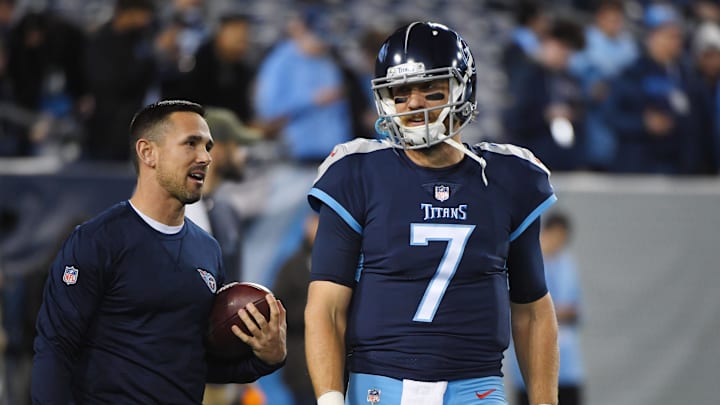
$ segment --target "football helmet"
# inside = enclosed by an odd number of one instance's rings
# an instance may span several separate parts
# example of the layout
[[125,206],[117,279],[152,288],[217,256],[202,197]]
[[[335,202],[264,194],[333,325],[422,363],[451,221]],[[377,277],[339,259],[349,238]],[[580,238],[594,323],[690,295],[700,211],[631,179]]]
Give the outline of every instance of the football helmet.
[[[376,123],[376,129],[380,135],[397,147],[408,149],[415,149],[433,146],[456,134],[471,121],[477,110],[476,93],[476,68],[474,59],[468,45],[456,32],[441,24],[430,22],[413,22],[392,34],[382,45],[379,51],[375,67],[375,77],[372,81],[372,89],[379,117]],[[446,78],[449,82],[449,97],[447,103],[436,107],[420,109],[402,113],[397,112],[391,89],[396,86],[426,82]],[[419,113],[425,113],[425,125],[414,127],[403,125],[401,117]],[[441,109],[438,119],[429,123],[429,111]]]

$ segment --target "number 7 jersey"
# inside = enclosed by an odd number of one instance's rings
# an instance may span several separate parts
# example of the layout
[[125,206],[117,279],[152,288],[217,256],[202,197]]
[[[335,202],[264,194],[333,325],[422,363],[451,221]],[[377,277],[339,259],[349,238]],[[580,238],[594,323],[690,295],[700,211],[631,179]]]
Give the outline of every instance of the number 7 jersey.
[[510,328],[510,299],[507,262],[510,245],[557,199],[549,182],[549,172],[529,151],[515,146],[486,143],[477,144],[471,149],[488,162],[485,168],[467,156],[458,164],[440,169],[417,166],[403,152],[379,141],[357,139],[337,146],[319,169],[319,174],[309,194],[310,205],[317,211],[323,203],[330,208],[362,239],[357,268],[313,267],[312,280],[338,280],[354,289],[349,311],[346,336],[349,369],[354,372],[425,381],[453,380],[501,375],[502,353],[508,345]]

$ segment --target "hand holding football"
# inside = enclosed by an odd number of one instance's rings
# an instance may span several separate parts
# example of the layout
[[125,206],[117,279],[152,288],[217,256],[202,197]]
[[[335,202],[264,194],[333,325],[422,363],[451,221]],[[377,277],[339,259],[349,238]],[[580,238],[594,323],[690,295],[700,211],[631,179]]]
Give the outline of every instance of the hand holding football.
[[232,325],[236,325],[246,334],[252,335],[238,315],[238,310],[242,309],[249,303],[253,303],[266,320],[270,320],[270,309],[264,296],[272,293],[269,289],[259,284],[246,282],[233,282],[224,286],[217,292],[210,316],[207,337],[207,349],[211,354],[225,358],[240,359],[252,356],[252,348],[237,337],[231,330]]

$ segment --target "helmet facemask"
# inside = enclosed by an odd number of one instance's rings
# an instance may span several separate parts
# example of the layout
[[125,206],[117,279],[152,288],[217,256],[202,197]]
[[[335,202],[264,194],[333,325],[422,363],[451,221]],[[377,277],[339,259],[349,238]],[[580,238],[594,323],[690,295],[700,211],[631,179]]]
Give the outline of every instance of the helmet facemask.
[[[470,122],[476,108],[475,104],[468,100],[467,91],[473,91],[466,86],[470,78],[462,76],[458,69],[452,67],[432,69],[425,71],[422,63],[408,63],[389,69],[387,76],[372,80],[372,87],[379,116],[376,128],[393,146],[408,149],[427,148],[455,135]],[[391,89],[398,86],[415,84],[443,79],[448,80],[449,88],[448,103],[441,105],[399,113],[397,111]],[[406,126],[401,122],[405,116],[424,114],[424,126]],[[442,110],[436,120],[430,123],[430,113],[437,110]]]

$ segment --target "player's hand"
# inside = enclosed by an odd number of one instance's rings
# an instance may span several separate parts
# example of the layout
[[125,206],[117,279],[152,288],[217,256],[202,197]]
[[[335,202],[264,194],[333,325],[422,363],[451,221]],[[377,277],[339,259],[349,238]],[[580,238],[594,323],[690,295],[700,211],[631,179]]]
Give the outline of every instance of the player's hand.
[[266,363],[271,365],[282,362],[285,358],[287,353],[286,340],[287,325],[286,322],[286,310],[280,301],[276,300],[272,294],[268,294],[265,298],[270,309],[270,319],[267,321],[260,311],[250,302],[245,308],[238,310],[238,315],[252,335],[245,334],[236,324],[231,327],[234,334],[253,349],[255,356]]
[[644,123],[647,130],[653,136],[661,137],[669,134],[673,129],[675,124],[673,117],[666,113],[652,109],[645,109],[643,116]]

